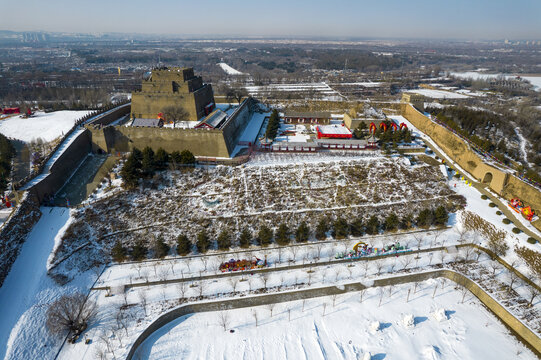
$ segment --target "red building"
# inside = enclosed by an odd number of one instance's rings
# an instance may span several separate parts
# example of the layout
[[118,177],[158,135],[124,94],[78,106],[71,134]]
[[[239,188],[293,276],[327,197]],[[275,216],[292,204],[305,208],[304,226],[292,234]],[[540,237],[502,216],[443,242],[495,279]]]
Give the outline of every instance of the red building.
[[3,110],[3,114],[18,114],[20,113],[20,109],[19,107],[16,107],[12,108],[4,108]]
[[317,139],[352,139],[352,134],[345,126],[341,125],[320,125],[316,127],[317,133]]

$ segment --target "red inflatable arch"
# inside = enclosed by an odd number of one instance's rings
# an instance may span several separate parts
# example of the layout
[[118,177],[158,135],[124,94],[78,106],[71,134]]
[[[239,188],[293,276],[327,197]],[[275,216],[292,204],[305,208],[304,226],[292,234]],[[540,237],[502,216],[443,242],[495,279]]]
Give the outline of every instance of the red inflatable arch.
[[396,123],[392,122],[391,121],[389,128],[390,130],[391,128],[395,131],[399,130],[398,129],[398,127]]
[[380,129],[383,129],[384,132],[388,131],[387,130],[387,125],[383,122],[381,123],[380,124]]
[[369,133],[375,133],[375,132],[377,128],[374,122],[371,122],[369,128]]
[[400,129],[401,131],[404,127],[406,130],[408,129],[407,124],[406,125],[403,121],[400,125]]

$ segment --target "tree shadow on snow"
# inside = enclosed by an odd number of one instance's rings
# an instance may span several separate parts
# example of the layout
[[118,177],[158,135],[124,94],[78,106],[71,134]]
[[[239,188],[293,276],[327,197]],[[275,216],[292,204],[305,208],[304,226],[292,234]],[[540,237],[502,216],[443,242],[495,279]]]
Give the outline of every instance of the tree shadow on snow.
[[420,317],[414,317],[414,324],[416,325],[421,323],[429,319],[427,318],[429,317],[422,316],[418,316]]
[[381,323],[380,326],[380,330],[383,330],[387,328],[391,327],[392,324],[390,323]]
[[375,354],[371,356],[371,360],[382,360],[386,358],[386,354],[384,353],[377,353],[379,354]]

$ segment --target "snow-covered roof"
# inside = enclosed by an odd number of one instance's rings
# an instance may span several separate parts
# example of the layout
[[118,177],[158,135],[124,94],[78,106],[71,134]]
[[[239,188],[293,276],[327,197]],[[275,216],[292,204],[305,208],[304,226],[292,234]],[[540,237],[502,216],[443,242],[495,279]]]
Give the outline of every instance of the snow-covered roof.
[[197,123],[196,127],[200,127],[204,125],[208,125],[207,126],[215,129],[219,127],[227,118],[227,113],[219,109],[216,109],[215,111],[210,114],[205,118],[198,124]]
[[351,133],[345,126],[339,125],[319,125],[318,128],[320,133],[324,135],[351,135]]
[[135,118],[132,123],[131,125],[137,127],[160,127],[164,124],[163,123],[160,119],[137,118]]

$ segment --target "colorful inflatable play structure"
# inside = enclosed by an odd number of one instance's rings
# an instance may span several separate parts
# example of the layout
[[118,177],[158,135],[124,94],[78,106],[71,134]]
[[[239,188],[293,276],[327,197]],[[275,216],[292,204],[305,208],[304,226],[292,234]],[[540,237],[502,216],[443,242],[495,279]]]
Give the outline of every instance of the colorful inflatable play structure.
[[256,257],[255,260],[248,260],[244,259],[240,260],[231,259],[228,261],[221,264],[219,268],[222,272],[240,271],[256,269],[266,267],[268,266],[266,259],[262,260]]
[[387,245],[381,248],[372,247],[367,244],[363,242],[359,242],[354,245],[353,250],[346,253],[339,253],[334,257],[337,259],[357,259],[362,257],[383,255],[404,253],[413,251],[397,242],[393,244]]
[[369,128],[369,133],[375,134],[375,133],[377,129],[377,128],[374,122],[371,122]]
[[532,221],[533,217],[536,215],[533,209],[532,210],[530,206],[524,206],[523,202],[518,198],[514,198],[509,201],[508,205],[516,212],[523,215],[528,221]]

